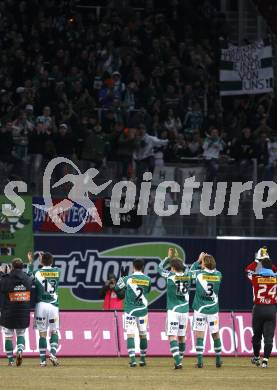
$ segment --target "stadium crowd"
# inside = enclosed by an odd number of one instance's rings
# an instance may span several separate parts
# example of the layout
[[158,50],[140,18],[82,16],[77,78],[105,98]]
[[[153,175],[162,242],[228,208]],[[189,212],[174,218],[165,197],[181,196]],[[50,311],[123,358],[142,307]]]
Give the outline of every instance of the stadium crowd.
[[139,0],[106,1],[101,8],[82,8],[79,1],[31,0],[25,1],[8,0],[0,2],[0,48],[1,52],[0,71],[0,175],[29,178],[31,182],[41,175],[42,168],[53,156],[63,156],[73,159],[84,169],[92,166],[101,169],[111,161],[115,163],[117,178],[140,176],[145,169],[151,170],[158,164],[183,162],[189,158],[201,158],[208,167],[208,179],[216,179],[221,161],[232,159],[238,164],[237,179],[245,176],[253,158],[257,159],[259,166],[263,167],[262,176],[269,179],[274,177],[274,170],[277,160],[277,136],[276,100],[272,95],[234,97],[220,100],[218,86],[218,65],[220,44],[228,39],[228,24],[224,16],[216,7],[217,2],[209,0],[184,1],[176,0],[165,1]]

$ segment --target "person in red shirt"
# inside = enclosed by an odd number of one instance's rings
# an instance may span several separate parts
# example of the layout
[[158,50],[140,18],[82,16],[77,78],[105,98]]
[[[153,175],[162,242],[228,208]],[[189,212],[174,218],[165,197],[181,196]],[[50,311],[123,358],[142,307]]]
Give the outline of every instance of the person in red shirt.
[[123,309],[123,305],[124,291],[120,291],[116,292],[114,289],[116,284],[116,278],[114,274],[108,274],[108,279],[105,283],[105,284],[101,289],[99,293],[101,299],[105,298],[104,299],[103,306],[103,310],[121,310]]
[[[276,324],[277,283],[277,275],[276,271],[277,267],[273,265],[270,259],[266,247],[259,249],[255,260],[245,268],[247,275],[252,284],[253,290],[253,299],[254,303],[252,315],[252,323],[253,333],[252,342],[254,355],[251,360],[252,363],[263,368],[267,368],[269,358],[271,354]],[[260,353],[262,336],[264,339],[264,356],[261,364]]]

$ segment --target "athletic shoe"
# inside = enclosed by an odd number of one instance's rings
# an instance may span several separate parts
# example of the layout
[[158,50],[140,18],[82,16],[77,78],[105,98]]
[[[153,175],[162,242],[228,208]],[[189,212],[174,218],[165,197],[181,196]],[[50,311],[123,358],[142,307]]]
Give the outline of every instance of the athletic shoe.
[[47,366],[47,362],[45,361],[41,361],[40,363],[40,367],[46,367]]
[[182,363],[178,364],[179,365],[175,364],[174,366],[174,369],[182,369],[183,368]]
[[140,367],[145,367],[146,366],[146,362],[144,361],[140,361],[139,363]]
[[257,366],[258,368],[261,364],[260,359],[260,357],[255,357],[255,356],[251,358],[251,363]]
[[59,366],[59,362],[56,356],[52,354],[50,354],[49,359],[53,365],[55,367]]
[[9,362],[8,365],[9,367],[13,367],[14,366],[14,362]]
[[197,368],[203,368],[203,362],[200,363],[199,361],[196,365]]
[[18,351],[16,357],[16,366],[21,366],[22,364],[22,359],[23,361],[22,353],[23,355],[22,351]]
[[262,362],[261,367],[263,368],[267,368],[268,366],[268,360],[265,360],[265,358]]
[[216,368],[221,368],[223,364],[223,362],[222,361],[218,361],[217,363],[216,361]]
[[137,367],[137,363],[135,362],[129,362],[129,366],[132,368]]

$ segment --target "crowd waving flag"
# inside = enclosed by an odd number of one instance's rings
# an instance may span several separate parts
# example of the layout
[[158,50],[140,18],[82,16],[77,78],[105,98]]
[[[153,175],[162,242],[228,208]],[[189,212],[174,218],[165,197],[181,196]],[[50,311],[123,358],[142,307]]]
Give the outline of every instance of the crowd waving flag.
[[220,73],[220,96],[235,95],[254,94],[267,93],[273,91],[273,70],[272,47],[267,40],[260,40],[251,44],[243,46],[237,46],[229,45],[228,48],[224,48],[221,50]]

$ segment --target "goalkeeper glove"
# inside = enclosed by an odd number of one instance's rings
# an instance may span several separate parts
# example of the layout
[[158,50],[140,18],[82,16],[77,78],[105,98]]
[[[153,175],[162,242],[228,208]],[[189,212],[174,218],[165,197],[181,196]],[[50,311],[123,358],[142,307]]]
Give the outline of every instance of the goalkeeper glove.
[[267,248],[265,247],[261,247],[263,248],[260,248],[256,254],[255,260],[256,262],[260,262],[262,260],[266,258],[269,258],[269,253],[268,255]]

